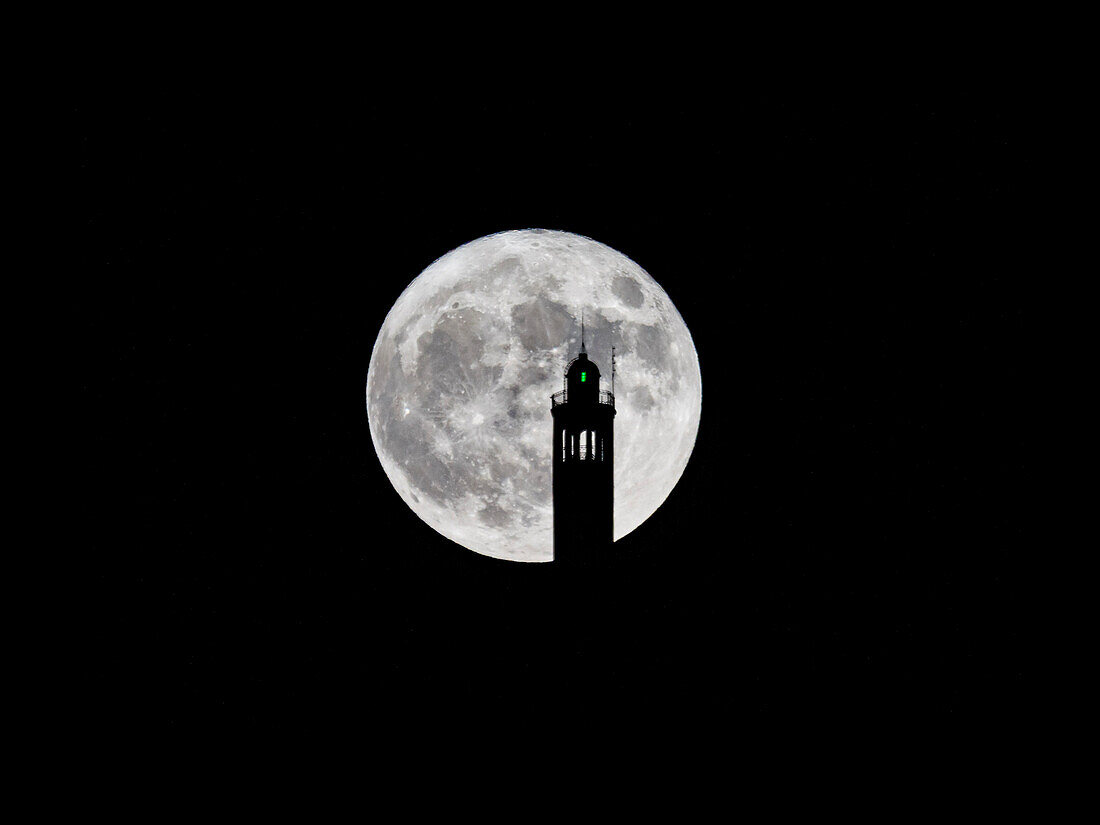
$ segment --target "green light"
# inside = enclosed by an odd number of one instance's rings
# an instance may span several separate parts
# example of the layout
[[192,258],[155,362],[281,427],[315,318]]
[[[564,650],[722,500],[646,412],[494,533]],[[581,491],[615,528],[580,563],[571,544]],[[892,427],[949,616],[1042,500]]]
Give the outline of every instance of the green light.
[[586,372],[581,372],[581,382],[586,382]]

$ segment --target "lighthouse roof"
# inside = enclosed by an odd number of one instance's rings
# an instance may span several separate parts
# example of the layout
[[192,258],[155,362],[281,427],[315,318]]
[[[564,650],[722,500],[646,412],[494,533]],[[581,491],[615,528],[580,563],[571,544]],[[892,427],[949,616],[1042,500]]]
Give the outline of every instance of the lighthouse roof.
[[566,379],[583,370],[594,378],[600,377],[600,372],[597,365],[589,359],[586,352],[583,351],[569,362],[565,370]]

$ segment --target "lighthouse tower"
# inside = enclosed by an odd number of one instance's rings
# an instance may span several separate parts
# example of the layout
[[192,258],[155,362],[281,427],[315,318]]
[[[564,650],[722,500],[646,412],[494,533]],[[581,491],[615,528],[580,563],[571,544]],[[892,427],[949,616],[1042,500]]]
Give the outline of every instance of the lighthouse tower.
[[554,562],[581,566],[597,558],[599,553],[610,549],[613,542],[613,422],[616,411],[613,392],[600,391],[600,371],[586,353],[582,332],[581,352],[566,367],[564,381],[564,390],[551,396],[551,410],[553,421],[553,484]]

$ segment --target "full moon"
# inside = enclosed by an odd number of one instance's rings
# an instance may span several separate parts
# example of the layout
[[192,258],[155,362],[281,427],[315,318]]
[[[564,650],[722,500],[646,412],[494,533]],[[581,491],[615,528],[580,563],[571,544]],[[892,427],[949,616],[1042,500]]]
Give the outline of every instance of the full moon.
[[665,501],[684,471],[695,443],[701,412],[701,377],[697,354],[688,328],[667,294],[649,274],[624,254],[589,238],[567,232],[532,229],[503,232],[474,240],[440,257],[409,284],[387,315],[374,346],[367,375],[366,402],[370,431],[381,466],[400,497],[421,519],[445,537],[477,553],[512,561],[543,562],[553,560],[550,395],[562,389],[564,368],[581,346],[581,315],[583,311],[587,352],[603,373],[601,389],[610,390],[612,346],[616,352],[615,397],[614,536],[616,541],[636,529]]

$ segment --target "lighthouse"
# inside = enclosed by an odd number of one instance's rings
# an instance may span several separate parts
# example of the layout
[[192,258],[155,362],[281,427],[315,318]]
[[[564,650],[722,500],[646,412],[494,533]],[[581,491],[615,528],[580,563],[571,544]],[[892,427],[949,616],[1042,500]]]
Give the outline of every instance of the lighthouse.
[[563,390],[551,396],[551,412],[553,420],[553,465],[552,469],[554,552],[554,563],[572,566],[584,565],[597,559],[601,551],[609,551],[613,542],[613,464],[614,450],[613,423],[616,412],[614,394],[600,389],[600,370],[588,356],[585,348],[582,328],[581,351],[565,368]]

